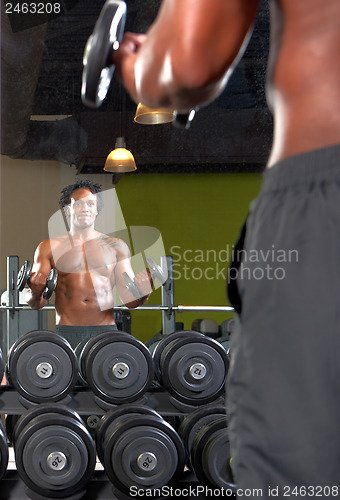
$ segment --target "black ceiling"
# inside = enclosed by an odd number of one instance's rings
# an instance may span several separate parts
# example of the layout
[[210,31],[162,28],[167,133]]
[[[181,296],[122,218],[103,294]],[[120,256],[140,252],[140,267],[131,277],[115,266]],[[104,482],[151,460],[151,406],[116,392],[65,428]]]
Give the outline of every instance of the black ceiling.
[[[49,20],[43,42],[43,50],[33,102],[31,106],[31,115],[65,115],[69,117],[55,122],[47,119],[30,120],[24,148],[18,154],[10,150],[10,155],[35,160],[56,159],[65,163],[75,164],[80,173],[101,173],[108,153],[113,149],[116,137],[124,135],[128,148],[133,152],[139,172],[261,171],[268,156],[272,133],[272,119],[265,102],[264,87],[269,35],[268,0],[262,0],[253,36],[245,54],[222,95],[212,104],[198,112],[190,129],[186,131],[178,130],[170,124],[154,126],[137,125],[133,120],[136,106],[122,88],[116,74],[113,80],[107,98],[99,110],[88,109],[82,104],[80,96],[82,69],[82,58],[85,45],[103,5],[103,0],[65,0],[61,2],[63,14]],[[127,15],[126,30],[144,33],[156,15],[161,0],[127,0]],[[28,18],[12,16],[10,20],[14,38],[32,30],[32,24],[26,27],[23,22],[29,23]],[[15,95],[7,95],[5,99],[15,99]]]

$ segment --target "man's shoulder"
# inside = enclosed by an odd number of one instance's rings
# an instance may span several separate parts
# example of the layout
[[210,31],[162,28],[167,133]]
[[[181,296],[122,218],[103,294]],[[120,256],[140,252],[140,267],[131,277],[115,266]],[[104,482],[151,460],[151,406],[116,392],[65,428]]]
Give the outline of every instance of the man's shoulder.
[[98,242],[100,246],[105,246],[110,248],[114,251],[118,253],[122,252],[125,253],[129,253],[129,248],[125,241],[120,238],[119,238],[101,233],[99,233],[96,241]]
[[51,252],[54,247],[63,243],[68,239],[68,234],[64,234],[62,235],[46,239],[40,242],[37,248],[38,251],[43,252]]

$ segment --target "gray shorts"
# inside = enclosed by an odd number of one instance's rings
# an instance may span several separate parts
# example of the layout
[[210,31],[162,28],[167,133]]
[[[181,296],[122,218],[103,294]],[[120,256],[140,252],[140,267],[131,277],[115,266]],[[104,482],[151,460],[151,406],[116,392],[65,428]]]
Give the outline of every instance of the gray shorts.
[[84,326],[56,325],[55,329],[56,333],[58,333],[62,336],[69,342],[74,350],[80,342],[97,334],[108,331],[118,331],[117,325],[113,325],[106,325]]
[[[340,245],[340,145],[288,158],[265,172],[261,193],[253,202],[229,271],[229,297],[236,310],[236,330],[232,335],[231,364],[227,382],[227,405],[235,480],[239,488],[260,488],[264,498],[269,497],[268,487],[279,488],[279,498],[296,486],[310,488],[310,496],[318,496],[313,488],[340,487]],[[321,498],[328,496],[326,491],[321,490]]]

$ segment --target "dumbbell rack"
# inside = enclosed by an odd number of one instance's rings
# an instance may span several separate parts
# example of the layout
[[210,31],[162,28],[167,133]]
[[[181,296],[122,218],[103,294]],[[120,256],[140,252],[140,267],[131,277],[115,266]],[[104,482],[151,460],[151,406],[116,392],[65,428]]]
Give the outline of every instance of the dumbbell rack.
[[[171,257],[162,257],[162,267],[168,269],[168,280],[162,285],[162,305],[142,305],[139,310],[160,310],[162,314],[162,333],[166,335],[176,330],[175,312],[194,311],[233,311],[233,308],[226,306],[191,306],[175,305],[174,298],[174,284]],[[162,417],[183,416],[194,410],[195,406],[187,405],[175,399],[164,388],[153,388],[133,403],[155,409]],[[108,403],[95,396],[88,387],[79,386],[70,394],[56,404],[65,406],[74,410],[81,416],[95,415],[100,417],[115,406]],[[96,470],[93,477],[87,485],[85,497],[83,491],[80,495],[76,495],[69,500],[87,500],[125,499],[124,494],[113,492],[113,486],[109,481],[103,470]],[[20,396],[13,387],[1,386],[0,391],[0,414],[18,415],[37,405]],[[15,277],[18,270],[18,257],[8,257],[8,303],[2,305],[13,319],[16,310],[27,308],[19,303],[19,296],[15,286]],[[29,497],[25,494],[25,486],[15,470],[7,471],[6,477],[1,481],[1,488],[0,499],[6,499],[24,500]],[[199,484],[193,473],[189,473],[176,487],[183,488],[195,487]],[[11,335],[7,335],[8,346],[14,343],[13,334],[11,329]],[[219,398],[212,404],[224,404],[223,398]],[[39,496],[33,495],[32,500],[42,500]],[[203,496],[193,495],[197,498],[206,498]],[[51,309],[55,307],[50,305],[45,308]],[[120,309],[126,309],[122,305]]]
[[[52,403],[73,409],[81,416],[94,415],[100,417],[115,406],[101,400],[87,387],[77,386],[73,392],[57,403]],[[183,416],[193,411],[196,407],[184,404],[175,400],[164,388],[155,388],[150,390],[141,398],[133,403],[154,409],[164,417],[171,416]],[[87,484],[85,493],[81,492],[82,496],[74,495],[67,500],[93,500],[123,500],[127,497],[122,493],[116,491],[108,479],[101,466],[95,470],[92,478]],[[29,491],[29,497],[25,493],[26,489],[16,470],[8,470],[1,482],[0,499],[26,500],[28,498],[35,500],[43,500],[37,495]],[[0,414],[19,415],[28,409],[38,405],[29,401],[21,396],[13,387],[2,385],[0,395]],[[175,489],[182,489],[197,488],[199,483],[193,473],[187,471],[182,479],[171,487]],[[219,398],[212,404],[224,404],[223,398]],[[202,500],[207,497],[200,495],[194,497]],[[100,492],[98,497],[98,488]]]

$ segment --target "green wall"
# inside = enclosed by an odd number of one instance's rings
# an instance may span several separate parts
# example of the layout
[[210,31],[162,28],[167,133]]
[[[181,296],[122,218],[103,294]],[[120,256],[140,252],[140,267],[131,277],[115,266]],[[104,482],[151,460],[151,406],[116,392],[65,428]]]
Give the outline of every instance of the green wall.
[[[192,305],[228,305],[225,291],[227,271],[230,260],[230,254],[248,210],[249,204],[258,194],[262,178],[261,174],[142,174],[135,173],[126,175],[117,185],[117,195],[127,226],[153,226],[161,232],[166,253],[174,255],[175,289],[175,304]],[[132,311],[132,334],[143,341],[151,337],[161,329],[161,313],[157,311]],[[184,322],[184,329],[190,329],[193,320],[199,318],[211,318],[221,324],[224,319],[232,317],[232,313],[185,312],[176,315],[176,321]],[[159,289],[152,293],[148,303],[158,305],[161,301],[161,294]]]

